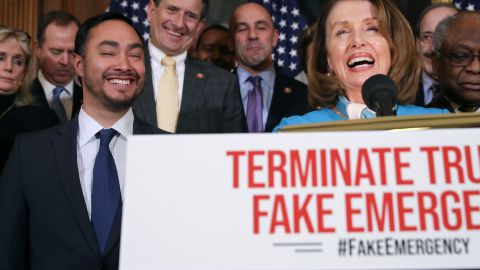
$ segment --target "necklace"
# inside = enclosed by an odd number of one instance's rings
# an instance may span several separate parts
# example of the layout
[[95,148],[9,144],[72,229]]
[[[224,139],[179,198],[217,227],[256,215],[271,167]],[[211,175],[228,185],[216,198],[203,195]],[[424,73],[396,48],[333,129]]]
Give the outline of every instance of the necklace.
[[14,104],[12,104],[0,115],[0,119],[2,119],[14,106]]

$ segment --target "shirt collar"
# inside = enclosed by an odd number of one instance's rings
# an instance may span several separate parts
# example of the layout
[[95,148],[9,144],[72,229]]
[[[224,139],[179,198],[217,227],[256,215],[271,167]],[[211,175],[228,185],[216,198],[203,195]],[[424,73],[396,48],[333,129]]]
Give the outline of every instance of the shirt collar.
[[[148,44],[148,49],[151,57],[153,61],[161,65],[161,61],[166,55],[166,54],[156,47],[149,41]],[[187,51],[175,56],[171,56],[175,59],[177,67],[185,62],[187,55]]]
[[[53,95],[53,89],[57,87],[57,86],[49,82],[44,75],[40,69],[38,72],[38,79],[44,90],[45,91],[48,93],[52,92]],[[68,84],[63,87],[65,88],[67,94],[70,95],[73,93],[74,82],[72,79]]]
[[[257,74],[256,76],[260,76],[262,79],[262,83],[263,83],[269,88],[273,88],[274,84],[275,76],[276,75],[274,66],[272,65],[267,69]],[[240,83],[242,84],[246,83],[249,77],[254,75],[250,74],[250,73],[240,66],[237,67],[237,72],[239,79]]]
[[425,90],[428,90],[432,84],[436,83],[430,76],[423,71],[422,72],[421,74],[422,78],[422,83]]
[[[94,139],[96,134],[104,127],[97,122],[84,111],[82,107],[79,113],[78,118],[79,129],[78,134],[78,144],[80,147],[84,145],[93,139]],[[133,128],[134,118],[133,113],[131,107],[126,114],[121,117],[118,121],[113,124],[111,128],[115,129],[122,137],[126,139],[129,135],[133,134]]]

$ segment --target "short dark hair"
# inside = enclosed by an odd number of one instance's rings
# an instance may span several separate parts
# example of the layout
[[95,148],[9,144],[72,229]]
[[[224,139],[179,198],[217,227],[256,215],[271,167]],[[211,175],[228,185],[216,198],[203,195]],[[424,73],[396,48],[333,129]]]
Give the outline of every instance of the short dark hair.
[[80,25],[80,20],[73,15],[64,11],[51,11],[46,14],[40,18],[37,30],[36,39],[40,46],[44,44],[45,38],[45,33],[46,29],[49,25],[53,23],[62,26],[67,26],[73,22],[78,28]]
[[86,50],[85,45],[88,39],[89,34],[92,28],[106,21],[113,20],[117,20],[125,22],[133,28],[138,36],[141,42],[143,42],[143,39],[141,35],[135,27],[132,21],[121,13],[113,12],[106,12],[90,18],[83,23],[80,27],[76,35],[75,42],[75,53],[83,57],[85,57]]
[[422,10],[419,16],[414,29],[414,33],[416,37],[420,37],[420,25],[423,19],[430,11],[438,8],[443,7],[449,8],[456,9],[452,4],[444,3],[436,3],[438,4],[433,4],[429,5]]
[[[201,19],[205,18],[208,12],[209,0],[202,0],[202,4]],[[158,7],[159,3],[160,5],[161,0],[153,0],[154,4]]]
[[229,29],[226,27],[220,24],[214,24],[207,27],[202,31],[197,40],[196,46],[196,50],[198,50],[198,48],[205,33],[211,30],[217,30],[229,34]]

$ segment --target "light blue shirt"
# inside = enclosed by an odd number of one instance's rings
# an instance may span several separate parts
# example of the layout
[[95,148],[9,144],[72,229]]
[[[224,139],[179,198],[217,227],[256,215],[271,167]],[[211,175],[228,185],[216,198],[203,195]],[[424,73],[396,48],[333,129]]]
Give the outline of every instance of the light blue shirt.
[[[268,114],[271,104],[274,90],[275,72],[273,65],[268,69],[263,71],[256,75],[262,77],[261,83],[263,98],[263,107],[262,114],[263,126],[265,127],[268,118]],[[248,93],[253,90],[253,85],[247,80],[251,76],[256,76],[251,74],[241,67],[239,66],[237,69],[237,74],[239,79],[240,89],[243,107],[245,114],[247,110],[248,98]]]
[[424,72],[422,70],[422,83],[424,94],[424,104],[428,104],[432,101],[433,97],[433,93],[431,89],[430,88],[435,82],[431,77]]

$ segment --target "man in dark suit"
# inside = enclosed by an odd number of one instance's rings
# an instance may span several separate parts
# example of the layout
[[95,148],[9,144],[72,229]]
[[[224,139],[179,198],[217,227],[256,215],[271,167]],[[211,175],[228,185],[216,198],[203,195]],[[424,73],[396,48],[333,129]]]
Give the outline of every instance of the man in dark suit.
[[100,269],[118,269],[120,228],[125,163],[126,137],[131,134],[150,134],[163,132],[138,120],[132,113],[131,104],[142,88],[145,73],[142,38],[134,29],[131,21],[122,15],[105,13],[87,20],[78,30],[74,60],[75,68],[83,83],[84,103],[78,115],[73,120],[43,131],[19,136],[0,181],[0,269],[67,269],[71,270]]
[[436,29],[433,40],[434,41],[435,53],[432,62],[434,71],[438,78],[439,87],[441,95],[439,99],[428,105],[430,107],[441,108],[445,108],[454,113],[469,112],[480,112],[480,13],[476,11],[462,11],[454,15],[441,21]]
[[442,3],[437,4],[432,4],[426,7],[419,16],[415,29],[416,35],[416,46],[419,57],[422,64],[421,82],[416,96],[415,105],[420,106],[427,106],[434,98],[438,97],[439,92],[437,81],[433,73],[432,64],[432,58],[435,52],[433,48],[432,41],[433,36],[436,27],[441,20],[458,12],[453,5]]
[[82,88],[74,81],[75,71],[73,65],[73,56],[75,36],[80,23],[78,19],[71,14],[61,11],[51,11],[41,18],[38,26],[35,47],[36,54],[39,65],[38,75],[33,81],[31,88],[32,95],[39,104],[48,108],[49,107],[54,110],[61,123],[71,119],[80,111],[82,96]]
[[275,28],[270,14],[262,5],[255,3],[246,3],[236,8],[230,20],[230,28],[235,49],[235,54],[238,64],[237,73],[240,85],[241,95],[248,125],[249,132],[271,132],[283,117],[306,114],[309,110],[306,85],[300,82],[285,76],[273,66],[272,53],[273,49],[277,44],[279,34]]
[[[134,103],[133,110],[139,118],[152,125],[156,125],[162,129],[176,133],[224,133],[241,132],[245,130],[237,79],[231,73],[215,66],[195,59],[187,55],[187,51],[193,42],[198,31],[203,27],[207,4],[207,0],[150,0],[148,5],[147,16],[150,23],[150,39],[145,54],[147,74],[144,90]],[[174,63],[175,81],[173,86],[169,87],[163,78],[168,68],[164,65],[168,58]]]

